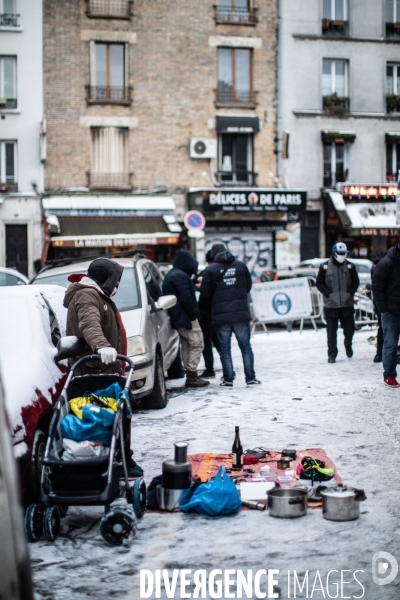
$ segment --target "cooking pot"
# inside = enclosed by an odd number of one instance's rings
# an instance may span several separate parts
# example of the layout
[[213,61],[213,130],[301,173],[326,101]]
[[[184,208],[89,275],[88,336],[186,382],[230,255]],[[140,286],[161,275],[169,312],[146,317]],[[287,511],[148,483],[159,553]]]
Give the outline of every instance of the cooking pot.
[[279,518],[297,518],[306,515],[307,511],[307,491],[302,489],[292,488],[284,488],[276,487],[268,492],[268,509],[271,516]]
[[352,488],[340,484],[335,487],[326,487],[325,489],[321,489],[321,493],[323,504],[323,518],[334,521],[347,521],[359,519],[360,514],[360,501],[364,501],[366,497],[364,490]]

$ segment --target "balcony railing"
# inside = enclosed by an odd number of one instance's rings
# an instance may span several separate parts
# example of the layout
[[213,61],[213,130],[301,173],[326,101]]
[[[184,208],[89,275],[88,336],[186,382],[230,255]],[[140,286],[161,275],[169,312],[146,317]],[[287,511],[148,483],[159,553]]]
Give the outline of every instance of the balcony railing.
[[216,107],[232,107],[255,108],[257,104],[257,100],[256,100],[258,92],[251,90],[242,91],[229,88],[227,89],[219,88],[215,91],[216,95],[215,103]]
[[16,98],[14,99],[0,98],[0,111],[3,109],[16,109],[17,107],[17,100]]
[[19,14],[3,13],[4,14],[0,14],[0,26],[18,27],[18,20]]
[[327,19],[322,19],[322,34],[329,36],[348,37],[348,21],[331,20]]
[[117,104],[130,105],[132,101],[132,88],[123,86],[86,86],[87,98],[87,102],[90,104]]
[[252,7],[248,8],[232,8],[228,6],[220,6],[214,5],[214,17],[217,24],[227,24],[250,25],[255,25],[257,22],[256,9]]
[[103,189],[124,190],[128,190],[132,189],[131,180],[132,173],[124,172],[113,173],[109,172],[101,172],[87,171],[88,181],[88,187],[91,189]]
[[386,37],[391,38],[400,38],[400,22],[393,23],[387,22],[386,25]]
[[0,183],[0,193],[4,193],[17,192],[18,190],[18,183],[14,181],[9,181],[5,183]]
[[338,182],[344,182],[346,179],[344,169],[337,166],[336,172],[332,171],[324,170],[323,175],[323,186],[326,188],[334,188]]
[[214,174],[219,184],[223,185],[232,186],[255,186],[257,177],[258,174],[251,171],[219,171]]
[[335,116],[343,117],[348,116],[350,109],[350,99],[347,97],[340,97],[335,93],[329,95],[323,96],[323,110],[325,114]]
[[87,0],[87,9],[86,13],[88,17],[104,18],[129,19],[132,15],[132,6],[133,2],[130,0]]
[[386,109],[387,113],[399,113],[400,111],[400,95],[392,94],[388,94],[386,97]]

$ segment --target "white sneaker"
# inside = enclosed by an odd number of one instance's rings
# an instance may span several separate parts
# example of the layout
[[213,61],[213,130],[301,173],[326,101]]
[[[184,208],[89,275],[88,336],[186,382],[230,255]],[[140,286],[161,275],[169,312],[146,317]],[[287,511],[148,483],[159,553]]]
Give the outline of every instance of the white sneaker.
[[255,379],[251,381],[246,383],[246,386],[249,387],[255,387],[257,385],[261,385],[261,381]]

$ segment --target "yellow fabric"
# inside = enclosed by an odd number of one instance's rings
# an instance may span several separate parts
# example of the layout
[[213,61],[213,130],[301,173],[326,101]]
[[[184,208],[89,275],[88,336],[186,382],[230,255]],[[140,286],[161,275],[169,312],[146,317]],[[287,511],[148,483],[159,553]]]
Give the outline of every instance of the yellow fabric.
[[[93,404],[101,406],[104,408],[107,408],[101,404],[97,403],[95,398],[92,396],[87,396],[83,397],[76,397],[69,401],[70,408],[73,413],[80,419],[82,419],[82,415],[83,407],[88,404]],[[109,398],[101,397],[101,400],[108,404],[108,409],[114,412],[118,411],[117,410],[117,405],[118,401],[113,398]]]

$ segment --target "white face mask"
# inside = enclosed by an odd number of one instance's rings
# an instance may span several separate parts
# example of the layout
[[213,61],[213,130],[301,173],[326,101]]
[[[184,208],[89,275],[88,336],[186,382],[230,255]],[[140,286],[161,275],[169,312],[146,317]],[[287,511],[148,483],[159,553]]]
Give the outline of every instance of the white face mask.
[[339,254],[335,253],[334,256],[336,260],[340,263],[344,263],[346,259],[346,255],[344,254]]

